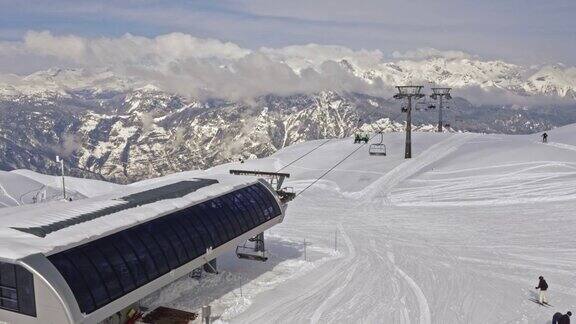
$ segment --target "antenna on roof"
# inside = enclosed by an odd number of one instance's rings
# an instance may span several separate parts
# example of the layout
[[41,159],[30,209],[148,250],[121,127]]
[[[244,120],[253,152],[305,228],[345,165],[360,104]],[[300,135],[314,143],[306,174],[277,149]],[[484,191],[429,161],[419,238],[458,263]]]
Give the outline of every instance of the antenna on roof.
[[64,160],[62,159],[57,155],[56,158],[56,162],[61,164],[61,169],[62,185],[63,197],[65,201],[66,199],[65,180],[64,173]]

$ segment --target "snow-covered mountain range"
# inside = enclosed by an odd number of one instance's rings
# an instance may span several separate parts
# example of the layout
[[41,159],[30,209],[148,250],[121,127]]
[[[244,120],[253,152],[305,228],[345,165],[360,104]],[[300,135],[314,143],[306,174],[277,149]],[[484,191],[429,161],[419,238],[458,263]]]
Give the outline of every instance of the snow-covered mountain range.
[[[414,54],[396,54],[395,58],[387,60],[370,52],[344,51],[338,48],[323,55],[318,54],[327,51],[326,47],[315,48],[319,45],[308,45],[279,49],[262,49],[256,54],[249,54],[241,59],[248,61],[260,60],[252,64],[262,68],[255,75],[262,79],[281,83],[293,77],[278,75],[277,66],[285,68],[304,84],[309,81],[311,73],[318,73],[312,80],[325,83],[326,90],[338,90],[376,95],[389,95],[396,85],[412,84],[433,85],[451,87],[469,95],[473,93],[478,101],[493,95],[493,91],[518,96],[550,96],[576,100],[576,67],[569,67],[562,64],[534,66],[524,66],[497,60],[486,60],[464,53],[438,52]],[[83,90],[94,91],[123,91],[136,89],[147,86],[186,96],[187,86],[178,87],[155,76],[115,69],[99,67],[92,69],[83,68],[73,69],[50,69],[23,76],[11,74],[0,75],[0,97],[29,96],[69,96],[71,92]],[[244,71],[247,63],[238,58],[225,60],[220,58],[202,58],[199,63],[216,70],[210,73],[229,77],[231,82],[247,78],[249,71]],[[225,90],[220,91],[204,76],[191,75],[182,82],[194,80],[212,97],[227,97],[230,86],[221,86]],[[286,86],[286,91],[270,88],[256,94],[263,95],[270,93],[282,95],[307,92],[290,84]],[[265,63],[271,66],[267,71]]]
[[[24,168],[58,175],[59,169],[54,155],[64,156],[69,171],[72,175],[106,179],[118,182],[128,182],[179,171],[210,167],[227,162],[266,156],[294,143],[324,138],[341,138],[351,136],[358,131],[365,133],[403,131],[405,117],[398,102],[392,99],[352,93],[338,93],[333,91],[287,96],[270,95],[259,97],[248,103],[220,100],[195,100],[168,93],[150,86],[121,92],[103,88],[78,89],[54,96],[56,92],[16,96],[0,100],[0,169],[7,170]],[[450,125],[448,131],[464,131],[529,133],[576,121],[575,106],[548,106],[525,108],[513,106],[475,106],[461,98],[455,98],[445,111],[445,123]],[[417,130],[434,131],[437,118],[436,111],[426,109],[429,102],[416,104],[413,121]]]
[[[527,67],[497,60],[484,60],[465,54],[451,56],[443,55],[432,55],[419,59],[409,59],[404,56],[389,61],[382,59],[369,59],[354,52],[338,52],[328,56],[317,58],[284,48],[282,52],[275,50],[262,50],[268,63],[284,66],[294,75],[285,77],[291,79],[295,78],[304,85],[310,81],[309,73],[318,73],[313,79],[323,84],[324,90],[336,90],[386,96],[392,93],[396,85],[414,84],[444,86],[460,90],[462,96],[468,96],[480,103],[484,102],[496,93],[515,97],[540,96],[563,98],[576,100],[576,67],[567,67],[562,64]],[[146,87],[187,96],[188,84],[180,87],[174,85],[178,80],[167,81],[143,74],[120,73],[114,69],[98,68],[58,69],[54,68],[22,76],[11,74],[0,75],[0,98],[12,98],[22,96],[34,96],[38,98],[61,97],[70,97],[71,93],[80,91],[99,92],[111,91],[120,92]],[[243,89],[226,86],[226,80],[237,82],[246,78],[245,67],[236,61],[223,62],[212,58],[201,62],[212,67],[217,66],[217,72],[222,74],[222,90],[203,76],[188,75],[181,82],[197,81],[205,94],[211,97],[230,98],[228,91]],[[254,78],[287,83],[285,89],[272,87],[255,93],[259,95],[273,94],[286,95],[307,92],[305,88],[298,88],[277,74],[275,65],[271,72],[264,67],[255,74]],[[310,92],[318,92],[314,87],[310,87]],[[190,94],[198,94],[197,89]],[[248,83],[254,80],[243,80]]]
[[[170,63],[170,75],[138,72],[129,69],[105,68],[50,69],[23,76],[8,73],[0,76],[0,170],[23,168],[53,174],[58,172],[55,155],[64,156],[70,172],[75,175],[127,182],[178,171],[207,167],[235,160],[266,156],[293,143],[323,138],[352,136],[356,131],[402,131],[404,118],[400,103],[391,98],[395,85],[412,84],[434,85],[453,87],[454,98],[445,112],[445,122],[452,131],[523,133],[537,132],[576,121],[576,69],[562,66],[526,67],[500,61],[489,61],[461,53],[398,54],[392,60],[383,60],[381,55],[309,45],[279,49],[261,49],[256,53],[240,53],[232,58],[202,58],[194,63],[195,69],[185,70],[190,62],[182,62],[182,73],[174,73],[176,61]],[[438,113],[425,109],[432,102],[427,98],[417,105],[413,121],[417,129],[434,131]],[[203,68],[200,74],[188,73]]]

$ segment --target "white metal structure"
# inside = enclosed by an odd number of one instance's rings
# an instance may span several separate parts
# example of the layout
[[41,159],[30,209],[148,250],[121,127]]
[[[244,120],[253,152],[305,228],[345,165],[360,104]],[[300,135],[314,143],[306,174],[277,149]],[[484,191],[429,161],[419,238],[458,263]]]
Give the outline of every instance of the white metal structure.
[[265,181],[254,178],[223,175],[202,179],[182,176],[161,178],[126,187],[120,191],[93,198],[69,202],[52,202],[40,205],[7,208],[0,210],[0,317],[0,321],[14,323],[97,323],[133,304],[147,295],[170,283],[238,245],[282,221],[285,213],[285,208],[274,191]]

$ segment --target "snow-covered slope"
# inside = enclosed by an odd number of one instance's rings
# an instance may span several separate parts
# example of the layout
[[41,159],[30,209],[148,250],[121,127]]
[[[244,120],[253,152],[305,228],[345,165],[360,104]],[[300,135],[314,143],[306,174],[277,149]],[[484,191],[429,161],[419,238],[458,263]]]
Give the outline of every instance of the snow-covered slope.
[[[24,169],[9,171],[0,171],[0,207],[9,207],[36,204],[63,199],[62,184],[62,179],[58,176],[47,175]],[[78,178],[65,176],[66,193],[67,197],[76,200],[99,195],[121,188],[121,185],[103,181]]]
[[[353,144],[351,138],[313,141],[287,147],[267,158],[223,165],[207,170],[210,174],[227,173],[230,168],[239,168],[289,172],[291,176],[286,184],[299,192],[314,182],[318,177],[353,151],[359,150],[291,202],[284,222],[267,233],[270,258],[267,263],[255,263],[237,259],[231,254],[219,259],[220,275],[209,276],[200,281],[186,277],[146,298],[143,303],[150,306],[165,305],[196,311],[204,304],[210,303],[219,321],[237,323],[318,323],[546,323],[556,311],[565,312],[576,304],[576,290],[572,284],[576,268],[576,219],[573,214],[576,202],[576,124],[550,131],[549,144],[543,144],[537,135],[490,135],[454,133],[414,133],[413,160],[403,159],[403,133],[389,133],[383,138],[388,150],[388,156],[369,156],[367,147]],[[532,301],[536,295],[535,285],[540,274],[548,280],[551,307],[540,306]],[[316,150],[288,166],[293,161],[315,148]]]
[[[0,171],[0,207],[8,207],[25,205],[63,199],[61,183],[61,178],[41,174],[26,170],[11,171],[13,172]],[[67,196],[73,199],[80,199],[87,196],[77,189],[87,185],[92,187],[93,182],[95,186],[99,185],[109,188],[115,185],[104,182],[85,180],[87,179],[69,178],[70,185],[66,188]],[[91,193],[92,189],[86,191]]]
[[[292,277],[278,280],[241,261],[225,261],[224,276],[231,274],[229,280],[209,279],[210,285],[198,285],[186,279],[151,297],[151,303],[158,302],[188,309],[197,309],[202,298],[190,297],[194,294],[208,294],[208,299],[222,315],[222,320],[237,323],[303,322],[424,323],[546,323],[556,311],[567,312],[576,302],[576,291],[572,284],[576,263],[575,235],[576,219],[572,212],[576,206],[576,152],[573,148],[576,125],[550,131],[550,144],[541,144],[537,135],[526,136],[454,134],[415,134],[415,158],[409,161],[403,159],[402,134],[387,134],[385,140],[390,154],[385,157],[368,156],[366,146],[292,202],[285,223],[274,229],[271,241],[272,265],[267,271],[282,273],[297,258],[301,264],[292,268]],[[348,140],[333,140],[282,171],[292,173],[287,185],[301,191],[321,174],[357,147]],[[211,172],[222,172],[229,168],[276,170],[322,143],[318,141],[289,147],[268,158],[214,168]],[[533,302],[538,275],[543,275],[549,282],[552,307],[543,307]],[[209,291],[229,287],[233,293],[213,296]],[[336,231],[339,252],[331,256],[326,251],[334,248]],[[304,239],[308,247],[308,260],[304,261]],[[241,298],[239,285],[246,287]]]
[[[121,185],[103,181],[79,178],[66,176],[65,179],[66,191],[75,192],[85,197],[92,197],[103,194],[107,192],[121,188]],[[46,175],[28,170],[22,169],[9,172],[12,174],[20,175],[38,182],[46,186],[57,188],[61,191],[61,177],[57,176]]]

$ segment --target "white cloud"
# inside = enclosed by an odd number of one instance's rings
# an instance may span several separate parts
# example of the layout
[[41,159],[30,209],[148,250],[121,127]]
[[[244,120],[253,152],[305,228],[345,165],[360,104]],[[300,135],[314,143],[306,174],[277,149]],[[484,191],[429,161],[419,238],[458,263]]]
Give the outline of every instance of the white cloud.
[[173,33],[150,38],[127,34],[117,38],[84,38],[72,35],[56,36],[47,31],[37,32],[28,32],[23,42],[0,43],[0,53],[9,56],[25,55],[48,63],[45,69],[61,62],[65,67],[98,68],[110,69],[121,76],[134,77],[167,90],[194,97],[214,96],[232,99],[245,99],[269,93],[285,94],[312,92],[326,89],[348,91],[355,91],[374,94],[383,93],[382,84],[368,82],[354,75],[344,66],[337,62],[348,60],[357,66],[368,67],[379,63],[384,55],[378,51],[355,51],[344,47],[315,45],[293,46],[278,49],[266,48],[251,50],[243,48],[233,43],[210,39],[204,39],[181,33]]
[[24,45],[27,50],[43,55],[52,56],[63,59],[70,59],[74,61],[80,61],[84,59],[86,55],[87,45],[87,41],[81,37],[73,36],[62,36],[56,37],[47,31],[38,32],[30,31],[25,36],[24,41]]
[[[125,89],[127,85],[141,86],[145,84],[151,84],[164,90],[195,98],[213,97],[248,101],[257,96],[268,94],[288,95],[298,93],[310,93],[325,90],[356,92],[380,96],[390,96],[393,85],[415,81],[425,83],[438,81],[451,83],[464,88],[471,85],[483,86],[484,90],[462,89],[461,93],[467,93],[472,97],[482,97],[493,81],[499,79],[504,74],[510,76],[510,85],[519,85],[516,79],[517,66],[499,62],[481,62],[478,57],[459,51],[443,51],[431,48],[392,53],[392,59],[403,60],[394,64],[386,64],[386,56],[379,50],[354,50],[346,47],[311,44],[274,48],[246,49],[234,43],[213,39],[199,38],[183,33],[172,33],[151,38],[128,34],[114,38],[88,38],[71,35],[55,35],[47,31],[36,32],[32,31],[27,33],[22,41],[0,43],[0,82],[10,85],[33,83],[36,88],[45,76],[51,87],[69,89],[75,86],[79,88],[95,85],[103,89],[119,88]],[[16,80],[14,76],[5,77],[1,73],[23,71],[30,73],[52,67],[83,68],[79,71],[64,73],[46,73]],[[449,63],[433,65],[419,61],[442,57]],[[98,74],[89,74],[95,70],[99,70]]]
[[380,63],[384,56],[380,50],[361,50],[355,51],[349,48],[341,46],[333,46],[312,44],[306,45],[295,45],[276,49],[263,47],[259,50],[277,61],[285,62],[293,68],[299,70],[310,67],[315,68],[319,67],[323,62],[330,61],[334,61],[338,62],[342,60],[346,60],[363,69],[370,68]]
[[463,59],[478,58],[470,54],[460,51],[456,51],[452,50],[444,51],[432,48],[422,48],[420,49],[407,51],[403,52],[395,51],[392,54],[392,58],[397,59],[422,60],[432,58],[436,58],[440,57],[448,59]]
[[129,34],[116,38],[99,38],[89,39],[71,35],[61,36],[55,36],[47,31],[37,32],[31,31],[26,34],[23,44],[23,49],[41,55],[50,56],[64,60],[72,60],[83,65],[125,65],[136,64],[159,65],[190,58],[237,59],[247,55],[250,51],[242,48],[235,44],[212,39],[200,39],[187,34],[179,33],[172,33],[151,38],[136,36]]

